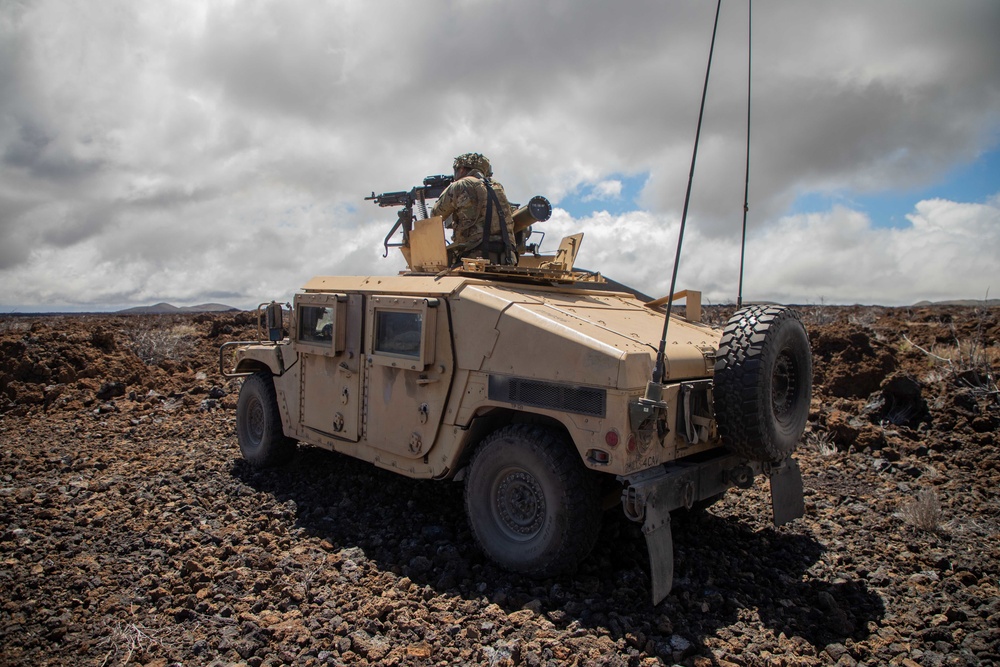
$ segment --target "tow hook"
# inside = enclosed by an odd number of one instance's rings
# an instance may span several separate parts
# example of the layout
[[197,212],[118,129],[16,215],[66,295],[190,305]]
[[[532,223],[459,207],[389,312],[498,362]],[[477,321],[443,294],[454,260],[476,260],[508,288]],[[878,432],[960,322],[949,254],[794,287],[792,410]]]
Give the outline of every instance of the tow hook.
[[733,468],[727,471],[726,475],[729,480],[738,487],[742,489],[747,489],[753,487],[754,477],[754,472],[752,468],[746,465],[742,465]]
[[628,519],[632,521],[641,523],[645,517],[645,499],[640,497],[637,493],[635,487],[625,487],[622,500],[624,512]]

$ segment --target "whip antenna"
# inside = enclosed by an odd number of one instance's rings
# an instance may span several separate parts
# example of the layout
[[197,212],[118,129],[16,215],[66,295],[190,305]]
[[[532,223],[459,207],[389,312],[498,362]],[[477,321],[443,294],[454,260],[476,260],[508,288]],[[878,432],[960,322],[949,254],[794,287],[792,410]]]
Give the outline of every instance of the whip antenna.
[[[665,347],[674,294],[675,290],[686,220],[688,212],[700,135],[703,119],[713,52],[717,34],[719,15],[721,8],[721,0],[718,0],[702,96],[690,169],[678,238],[665,318],[652,378],[652,384],[659,385],[666,375],[665,362]],[[647,386],[647,398],[654,399],[648,392],[652,387]],[[654,389],[654,393],[660,393]]]
[[747,216],[749,209],[749,180],[750,158],[750,133],[751,125],[750,121],[751,97],[751,89],[752,19],[752,0],[748,0],[748,39],[747,60],[748,64],[747,77],[747,115],[745,185],[741,246],[737,308],[741,308],[743,304],[743,284],[746,242]]

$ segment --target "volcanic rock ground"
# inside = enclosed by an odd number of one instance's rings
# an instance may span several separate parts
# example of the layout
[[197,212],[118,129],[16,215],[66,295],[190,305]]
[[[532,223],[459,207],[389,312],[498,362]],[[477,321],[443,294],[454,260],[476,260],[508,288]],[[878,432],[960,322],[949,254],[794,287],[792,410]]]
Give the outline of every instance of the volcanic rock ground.
[[997,309],[928,307],[911,309],[810,307],[803,309],[814,353],[815,391],[808,430],[798,454],[806,489],[806,516],[776,530],[769,523],[766,484],[728,495],[706,512],[681,513],[674,518],[675,582],[671,595],[657,607],[649,603],[649,571],[640,527],[609,511],[596,550],[574,575],[539,582],[503,572],[481,555],[466,524],[460,484],[412,481],[347,458],[303,447],[287,467],[257,472],[241,461],[234,431],[238,381],[225,381],[218,372],[218,344],[255,336],[251,314],[7,317],[0,324],[0,665],[444,665],[816,665],[1000,665],[1000,400],[996,392],[1000,327]]

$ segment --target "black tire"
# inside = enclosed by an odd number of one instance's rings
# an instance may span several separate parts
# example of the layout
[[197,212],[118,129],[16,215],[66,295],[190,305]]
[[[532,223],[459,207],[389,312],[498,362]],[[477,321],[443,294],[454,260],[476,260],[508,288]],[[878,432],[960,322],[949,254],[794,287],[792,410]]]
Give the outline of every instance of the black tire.
[[295,452],[296,441],[284,435],[273,382],[269,373],[259,372],[245,378],[239,394],[236,417],[238,441],[243,458],[256,467],[268,467],[282,464],[291,459]]
[[466,510],[471,528],[483,552],[499,565],[509,570],[535,577],[547,577],[571,570],[592,551],[599,532],[601,511],[598,480],[584,466],[570,442],[558,430],[532,425],[512,425],[493,432],[479,446],[471,463],[465,487]]
[[788,457],[798,445],[806,424],[810,407],[812,384],[812,360],[808,336],[795,310],[780,306],[754,305],[739,310],[730,318],[724,330],[715,365],[714,403],[717,423],[725,444],[734,452],[751,460],[765,462],[779,462]]

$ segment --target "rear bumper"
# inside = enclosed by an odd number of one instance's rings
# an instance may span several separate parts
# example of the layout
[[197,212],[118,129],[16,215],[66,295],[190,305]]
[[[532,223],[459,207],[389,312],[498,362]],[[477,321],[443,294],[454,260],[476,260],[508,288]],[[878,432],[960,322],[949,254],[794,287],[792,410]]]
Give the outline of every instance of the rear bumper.
[[804,514],[803,488],[800,469],[796,461],[790,457],[779,464],[752,462],[732,454],[723,453],[695,461],[678,461],[619,478],[625,485],[622,496],[623,510],[629,519],[642,523],[650,559],[653,604],[657,604],[668,595],[672,586],[673,558],[670,511],[690,507],[695,503],[718,495],[735,486],[749,488],[758,474],[769,478],[771,494],[772,516],[775,525],[782,525]]

